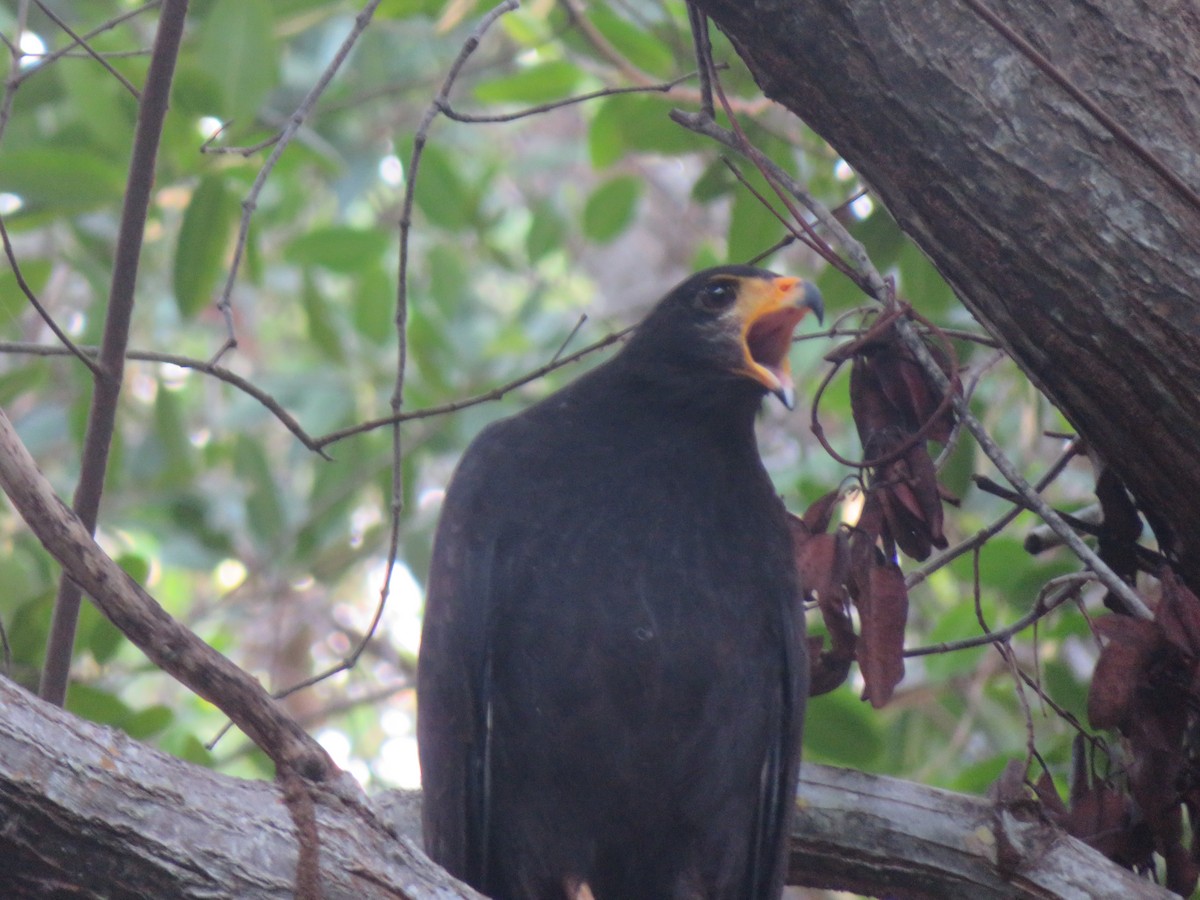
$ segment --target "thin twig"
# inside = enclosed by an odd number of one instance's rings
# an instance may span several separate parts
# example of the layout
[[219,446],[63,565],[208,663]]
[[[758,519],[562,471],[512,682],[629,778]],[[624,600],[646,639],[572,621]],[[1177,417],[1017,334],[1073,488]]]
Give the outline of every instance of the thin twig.
[[841,246],[857,276],[852,280],[864,287],[864,292],[882,303],[887,294],[885,282],[872,263],[864,246],[851,235],[826,206],[815,199],[802,184],[770,159],[760,154],[758,159],[753,158],[749,150],[734,132],[721,127],[716,121],[698,114],[674,109],[669,116],[683,127],[707,137],[755,162],[769,173],[769,180],[781,186],[809,210],[819,225]]
[[141,97],[140,91],[119,72],[100,54],[92,48],[85,38],[75,33],[70,26],[41,0],[33,0],[43,13],[70,37],[76,45],[80,47],[104,68],[136,99],[140,101]]
[[[1034,624],[1075,595],[1083,584],[1094,581],[1096,577],[1090,573],[1072,573],[1051,580],[1043,587],[1030,611],[1008,626],[969,638],[912,648],[904,650],[904,657],[914,657],[959,651],[1007,640]],[[1046,591],[1052,591],[1048,597]]]
[[454,121],[471,124],[488,123],[506,123],[601,98],[618,95],[634,93],[668,93],[680,84],[694,78],[696,73],[689,73],[665,82],[633,86],[604,88],[508,113],[490,114],[472,114],[459,112],[451,107],[447,100],[438,110],[446,117]]
[[[130,350],[126,354],[127,360],[175,365],[182,368],[198,371],[229,384],[257,401],[276,418],[308,449],[328,460],[332,459],[284,408],[274,397],[250,381],[222,366],[206,361],[180,355],[153,351]],[[0,341],[0,355],[5,353],[44,356],[62,356],[69,352],[66,348],[44,344]],[[94,366],[93,358],[99,353],[97,347],[84,346],[76,348],[87,362]]]
[[[799,200],[837,241],[849,258],[857,282],[868,295],[883,303],[888,295],[885,281],[874,265],[862,244],[852,237],[830,212],[794,179],[768,158],[745,144],[738,135],[699,115],[676,110],[671,113],[673,119],[690,130],[706,135],[747,157],[766,174],[770,173],[770,181],[785,189]],[[1152,619],[1152,613],[1135,591],[1103,562],[1032,488],[974,415],[961,396],[955,394],[953,404],[955,412],[974,437],[985,454],[1016,490],[1029,501],[1033,510],[1099,578],[1130,612],[1140,618]],[[904,321],[897,323],[898,334],[937,387],[942,392],[951,389],[946,376],[911,324]]]
[[[484,32],[502,15],[518,6],[518,0],[506,0],[486,15],[468,37],[436,97],[424,115],[414,138],[414,149],[408,170],[404,209],[400,225],[400,266],[396,321],[399,349],[396,385],[392,400],[393,417],[374,423],[368,423],[319,439],[318,446],[323,447],[341,438],[387,424],[393,426],[393,445],[391,523],[387,561],[379,593],[379,598],[371,620],[362,638],[346,657],[323,671],[283,689],[277,696],[283,697],[324,680],[342,671],[352,669],[372,639],[381,619],[390,591],[390,581],[398,560],[400,523],[403,508],[402,487],[402,450],[400,424],[404,419],[418,416],[401,416],[406,355],[408,235],[412,211],[414,186],[420,159],[420,149],[424,145],[430,125],[438,113],[464,64],[477,47]],[[226,729],[222,730],[211,742],[216,743]]]
[[416,131],[408,169],[401,217],[399,223],[399,261],[395,321],[396,338],[398,351],[395,384],[391,401],[392,415],[392,479],[390,505],[390,525],[387,560],[381,581],[376,609],[362,641],[352,651],[345,661],[347,669],[354,666],[378,627],[390,593],[390,583],[398,560],[403,500],[403,461],[404,449],[400,416],[403,408],[408,349],[407,341],[409,240],[415,196],[415,189],[422,154],[432,123],[448,103],[450,92],[467,61],[478,47],[486,31],[503,15],[519,7],[519,0],[506,0],[486,14],[468,36],[447,74],[437,94],[424,113]]
[[29,0],[18,0],[14,34],[16,39],[9,44],[10,56],[9,71],[5,80],[3,95],[0,99],[0,139],[2,139],[11,115],[15,94],[20,82],[21,64],[24,55],[19,45],[20,39],[26,28],[29,5]]
[[[83,41],[89,40],[94,37],[150,10],[155,9],[162,5],[163,0],[151,0],[142,6],[114,17],[99,25],[83,35]],[[60,48],[40,57],[37,63],[28,67],[21,72],[15,83],[18,85],[34,75],[44,70],[60,58],[68,55],[81,41],[73,41]],[[145,55],[145,51],[137,51],[138,55]],[[114,54],[102,54],[107,57]]]
[[258,173],[242,205],[242,212],[237,239],[228,274],[217,307],[224,319],[227,331],[227,339],[210,360],[213,365],[238,344],[232,316],[232,294],[246,246],[251,218],[257,206],[257,199],[276,164],[299,129],[312,111],[316,103],[346,59],[354,45],[368,25],[381,0],[368,0],[361,12],[356,16],[352,28],[327,67],[293,113],[279,135],[272,152]]
[[690,26],[700,79],[701,113],[711,119],[715,117],[712,86],[712,50],[707,16],[697,5],[689,0],[687,4]]
[[629,327],[613,333],[573,353],[550,362],[501,385],[475,396],[413,411],[403,412],[357,424],[316,438],[315,448],[323,448],[357,434],[394,424],[443,415],[481,404],[498,400],[513,390],[542,377],[552,371],[570,364],[587,355],[609,346],[625,337],[633,328]]
[[[963,385],[963,396],[967,403],[971,402],[984,374],[1001,361],[1007,358],[1007,354],[1002,351],[997,350],[983,364],[974,368],[970,377]],[[934,471],[940,473],[948,463],[959,446],[964,430],[962,422],[956,418],[949,436],[943,448],[934,462]],[[943,331],[945,335],[950,336],[950,331]]]
[[[956,394],[953,401],[956,414],[964,423],[986,455],[1020,495],[1028,502],[1029,506],[1097,576],[1104,585],[1123,605],[1130,614],[1145,620],[1153,620],[1153,614],[1136,592],[1101,559],[1025,479],[959,395]],[[905,345],[915,356],[939,390],[949,390],[949,384],[937,363],[913,329],[900,326],[898,330]]]
[[564,339],[550,360],[551,364],[556,363],[566,350],[570,343],[578,333],[588,319],[587,313],[582,313],[575,325]]
[[[943,551],[919,568],[909,573],[905,580],[906,587],[910,590],[925,580],[931,575],[965,553],[970,552],[981,546],[1006,528],[1025,508],[1015,507],[1006,512],[990,525],[982,529],[971,537]],[[1072,442],[1054,462],[1033,487],[1035,491],[1041,492],[1057,478],[1069,463],[1081,451],[1078,442]]]
[[2,216],[0,216],[0,240],[18,286],[42,319],[62,344],[65,350],[79,359],[98,378],[102,372],[95,361],[87,356],[66,334],[54,320],[24,278]]
[[[73,508],[89,534],[95,529],[115,426],[143,238],[155,179],[156,161],[187,12],[188,0],[164,0],[135,130],[125,194],[115,248],[112,274],[98,363],[100,371],[94,382]],[[39,691],[42,698],[61,706],[65,699],[81,597],[79,585],[64,573],[60,579]]]

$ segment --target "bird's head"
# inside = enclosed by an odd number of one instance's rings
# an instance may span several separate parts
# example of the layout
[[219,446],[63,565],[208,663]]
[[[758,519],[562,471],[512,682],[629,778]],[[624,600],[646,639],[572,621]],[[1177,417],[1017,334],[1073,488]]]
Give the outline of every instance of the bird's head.
[[750,266],[724,266],[703,271],[682,282],[657,304],[637,330],[627,349],[646,364],[692,379],[701,384],[714,378],[754,385],[777,396],[790,409],[795,403],[788,353],[796,325],[810,311],[823,320],[823,305],[820,293],[811,283]]

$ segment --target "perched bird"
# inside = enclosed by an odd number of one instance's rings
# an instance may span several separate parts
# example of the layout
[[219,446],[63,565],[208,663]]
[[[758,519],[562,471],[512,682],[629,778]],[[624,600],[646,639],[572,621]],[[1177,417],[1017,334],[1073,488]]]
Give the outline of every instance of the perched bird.
[[488,427],[468,448],[448,488],[435,541],[418,667],[418,735],[424,790],[424,837],[430,857],[485,894],[505,900],[776,899],[782,891],[807,683],[802,601],[785,512],[758,455],[753,420],[768,392],[793,405],[788,353],[794,327],[810,309],[821,315],[820,296],[811,284],[748,266],[725,266],[693,275],[660,300],[617,355],[535,406]]

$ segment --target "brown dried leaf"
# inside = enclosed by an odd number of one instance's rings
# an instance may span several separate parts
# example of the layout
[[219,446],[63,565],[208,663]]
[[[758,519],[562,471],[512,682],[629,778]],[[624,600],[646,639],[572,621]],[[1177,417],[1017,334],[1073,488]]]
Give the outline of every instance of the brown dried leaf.
[[1175,844],[1168,847],[1164,855],[1167,870],[1166,885],[1168,889],[1183,897],[1190,897],[1200,881],[1200,868],[1181,844]]
[[854,657],[853,641],[848,652],[836,647],[827,650],[823,649],[823,639],[819,636],[808,637],[810,672],[808,696],[818,696],[833,690],[847,680]]
[[990,785],[987,792],[989,798],[999,804],[1010,806],[1028,801],[1025,784],[1027,767],[1024,761],[1016,759],[1009,759],[997,780]]
[[876,708],[882,708],[890,699],[895,687],[904,676],[903,646],[908,604],[908,598],[903,575],[899,568],[891,563],[884,562],[871,567],[867,579],[867,590],[856,598],[862,633],[857,648],[857,658],[865,683],[863,695]]
[[[948,442],[954,423],[954,417],[949,408],[940,412],[941,397],[922,367],[901,344],[894,330],[887,334],[888,342],[871,353],[875,372],[885,394],[907,423],[907,432],[915,432],[936,416],[936,420],[925,433],[928,438],[943,443]],[[927,347],[949,379],[950,367],[940,347],[927,343]]]
[[[810,675],[808,696],[816,696],[832,690],[845,681],[853,661],[856,638],[849,613],[845,582],[848,570],[849,550],[844,531],[825,533],[812,533],[804,520],[790,514],[789,519],[793,541],[794,558],[804,592],[815,595],[832,643],[830,650],[824,650],[824,640],[819,636],[808,637]],[[817,502],[822,503],[835,493]]]
[[851,411],[867,458],[876,458],[888,452],[910,430],[904,418],[889,401],[868,358],[859,355],[852,363],[849,382]]
[[936,470],[924,442],[920,442],[909,448],[905,455],[905,460],[912,478],[912,487],[928,531],[930,542],[941,550],[949,546],[944,533],[943,511],[940,486],[937,481]]
[[1095,783],[1079,796],[1073,797],[1071,807],[1063,825],[1070,834],[1082,840],[1107,857],[1124,865],[1132,865],[1140,861],[1149,861],[1153,845],[1137,834],[1132,822],[1131,798],[1107,785]]
[[921,519],[916,497],[909,486],[902,481],[874,487],[871,492],[878,494],[889,533],[903,553],[919,561],[927,559],[931,552],[932,546],[926,523]]
[[1059,794],[1054,784],[1053,779],[1048,772],[1043,771],[1042,775],[1038,778],[1033,787],[1035,794],[1041,802],[1048,818],[1060,825],[1065,821],[1068,811]]
[[1160,625],[1165,639],[1193,660],[1200,656],[1200,599],[1181,581],[1170,567],[1163,567],[1160,576],[1162,588],[1162,598],[1156,611],[1156,620]]
[[841,496],[840,490],[834,490],[821,497],[810,505],[801,518],[810,535],[827,531],[832,518],[833,512]]
[[1139,685],[1145,684],[1146,669],[1161,641],[1158,624],[1126,616],[1108,615],[1095,620],[1094,627],[1099,634],[1108,639],[1100,654],[1093,676],[1088,698],[1088,718],[1094,729],[1120,727],[1129,723]]
[[821,533],[808,536],[801,543],[796,540],[797,531],[793,528],[793,540],[796,564],[804,590],[816,596],[819,602],[842,593],[848,566],[848,549],[842,536],[838,534]]

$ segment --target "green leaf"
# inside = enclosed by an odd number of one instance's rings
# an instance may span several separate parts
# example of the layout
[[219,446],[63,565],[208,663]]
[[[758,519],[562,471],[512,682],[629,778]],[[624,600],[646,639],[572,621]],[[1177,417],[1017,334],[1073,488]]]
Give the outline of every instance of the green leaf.
[[[160,446],[163,457],[160,475],[162,485],[182,488],[190,483],[195,473],[195,450],[188,437],[188,428],[178,391],[169,389],[161,380],[155,397],[154,416],[154,432]],[[139,580],[145,580],[143,575]]]
[[[729,227],[727,255],[730,262],[746,262],[766,250],[786,233],[785,227],[768,207],[764,206],[760,200],[743,187],[739,187],[734,197]],[[762,178],[755,173],[746,173],[748,179],[764,197],[769,199],[775,196]]]
[[126,553],[120,555],[116,560],[117,564],[137,583],[144,586],[150,576],[150,561],[140,554]]
[[238,475],[248,487],[245,503],[247,522],[253,535],[267,547],[273,547],[285,528],[285,517],[282,501],[265,454],[259,444],[249,437],[238,435],[235,451],[235,467]]
[[340,274],[354,275],[378,265],[390,242],[389,236],[380,230],[354,228],[347,226],[332,226],[307,232],[289,242],[284,254],[288,261],[300,266],[317,266]]
[[393,340],[395,333],[394,326],[396,293],[391,279],[377,267],[366,272],[359,280],[352,294],[353,302],[352,320],[356,331],[373,343],[379,345]]
[[559,60],[537,64],[521,69],[513,74],[490,79],[479,84],[473,91],[477,99],[486,103],[507,103],[537,105],[565,98],[575,91],[583,78],[583,72],[572,63]]
[[211,301],[224,267],[224,258],[237,217],[238,204],[221,177],[210,175],[203,178],[193,194],[183,216],[176,247],[173,272],[173,288],[180,313],[186,320],[192,318]]
[[216,761],[213,753],[206,748],[201,740],[194,735],[187,733],[179,733],[177,728],[162,737],[158,743],[165,751],[182,760],[210,768],[215,767]]
[[253,121],[260,107],[277,82],[279,50],[275,41],[271,5],[267,0],[218,0],[202,27],[198,57],[203,68],[214,75],[220,87],[224,102],[218,114],[225,120],[245,126]]
[[382,0],[375,14],[375,19],[405,19],[419,15],[434,16],[440,11],[444,4],[444,0]]
[[66,703],[66,710],[92,722],[120,727],[132,714],[132,710],[119,698],[113,694],[90,685],[79,683],[72,683],[69,688]]
[[105,148],[123,155],[128,153],[132,128],[136,118],[136,101],[113,78],[98,77],[91,65],[67,64],[54,67],[72,110],[80,121]]
[[693,184],[691,195],[696,202],[706,203],[726,196],[735,188],[736,180],[729,168],[722,159],[718,158],[709,163],[705,170]]
[[451,231],[462,230],[471,224],[477,204],[467,184],[457,170],[451,156],[437,146],[430,144],[424,148],[416,176],[417,180],[415,198],[416,204],[433,224]]
[[554,251],[563,248],[568,231],[565,221],[554,206],[548,202],[540,202],[531,209],[531,220],[525,243],[527,255],[531,263],[536,263]]
[[583,218],[583,230],[588,237],[599,242],[610,242],[623,232],[633,220],[637,203],[642,191],[642,182],[634,176],[619,176],[600,185],[587,200]]
[[17,216],[49,206],[55,213],[70,214],[86,211],[109,203],[120,197],[124,189],[125,167],[105,158],[86,146],[76,149],[48,146],[32,150],[16,150],[5,152],[0,170],[0,191],[15,194],[22,198],[24,205]]
[[[26,295],[21,291],[15,274],[7,263],[0,273],[0,317],[5,322],[10,322],[19,317],[32,308]],[[26,284],[36,296],[40,295],[48,281],[51,270],[51,263],[43,258],[30,260],[19,260],[21,273]]]
[[657,36],[619,16],[608,6],[596,4],[589,8],[588,17],[609,43],[624,57],[645,72],[667,80],[675,71],[675,60],[666,43]]
[[643,95],[628,94],[611,97],[602,103],[591,122],[588,135],[589,151],[594,167],[601,168],[609,166],[630,152],[652,152],[670,155],[675,155],[700,149],[703,145],[697,137],[671,120],[668,116],[673,104],[660,98]]
[[97,663],[102,664],[109,662],[115,655],[125,641],[124,634],[89,602],[84,602],[81,607],[77,632],[79,636],[79,645],[90,652]]
[[334,362],[345,362],[345,353],[337,327],[331,310],[310,272],[306,270],[304,275],[301,296],[306,321],[308,337],[317,348],[325,357]]
[[123,729],[133,738],[144,741],[163,731],[174,722],[174,713],[170,708],[163,705],[154,705],[134,713],[124,722]]
[[955,297],[952,290],[923,252],[914,244],[906,242],[898,256],[900,278],[898,288],[902,296],[928,317],[942,316],[955,304]]
[[848,689],[842,688],[821,696],[809,699],[805,716],[804,745],[804,757],[817,761],[859,768],[868,766],[882,754],[883,742],[878,721],[868,710],[865,704],[856,698]]

